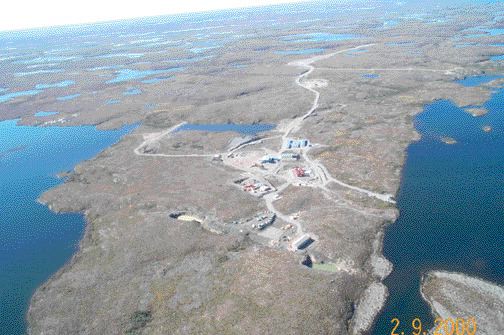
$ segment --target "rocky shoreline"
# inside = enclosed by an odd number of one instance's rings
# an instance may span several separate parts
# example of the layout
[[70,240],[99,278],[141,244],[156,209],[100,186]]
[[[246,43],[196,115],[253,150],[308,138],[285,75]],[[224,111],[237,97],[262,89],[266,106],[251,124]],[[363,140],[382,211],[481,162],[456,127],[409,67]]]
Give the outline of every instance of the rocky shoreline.
[[421,290],[422,295],[425,301],[430,305],[433,315],[444,320],[450,319],[454,320],[458,318],[468,321],[471,317],[475,319],[477,329],[476,334],[487,335],[497,334],[504,330],[504,288],[496,284],[462,274],[439,271],[431,271],[425,275],[422,281]]
[[[394,222],[398,214],[394,206],[331,182],[323,192],[309,187],[288,186],[275,202],[276,209],[290,217],[296,216],[317,239],[307,252],[321,257],[329,264],[343,264],[334,272],[325,272],[300,265],[304,255],[273,246],[263,235],[249,233],[235,224],[268,211],[264,200],[241,191],[233,182],[243,177],[240,171],[212,158],[201,157],[177,158],[138,156],[134,151],[148,138],[184,121],[215,123],[231,119],[236,122],[285,124],[287,120],[303,115],[313,101],[311,95],[293,83],[302,70],[289,68],[284,60],[260,55],[239,79],[221,63],[220,72],[213,68],[171,82],[174,91],[184,92],[168,101],[167,106],[144,115],[141,127],[95,158],[77,166],[64,185],[48,191],[40,199],[54,211],[84,212],[87,222],[86,231],[78,252],[67,265],[36,291],[31,303],[28,318],[30,334],[278,334],[364,334],[369,328],[387,298],[387,288],[381,283],[391,271],[391,264],[381,254],[384,227]],[[343,54],[319,61],[310,78],[320,80],[320,106],[294,135],[320,145],[309,152],[309,158],[322,162],[330,173],[347,184],[377,192],[397,194],[406,147],[419,138],[410,120],[434,99],[447,98],[462,106],[482,104],[489,92],[479,88],[468,88],[455,84],[454,80],[469,74],[493,70],[496,66],[484,62],[473,65],[475,59],[486,59],[479,51],[472,50],[459,59],[450,58],[453,52],[449,39],[466,27],[460,23],[441,27],[418,23],[407,23],[394,37],[364,25],[359,28],[375,45],[360,56],[357,69],[354,59]],[[211,136],[212,141],[204,141],[205,133],[196,133],[193,139],[182,133],[158,141],[155,154],[219,152],[237,136],[225,133]],[[382,71],[379,85],[362,77],[360,68],[402,68],[406,65],[420,69],[408,71]],[[168,215],[181,209],[203,219],[205,224],[229,233],[215,234],[196,222],[181,222]],[[407,50],[396,48],[391,58],[388,43],[403,39],[418,39],[421,56],[414,56]],[[204,81],[208,91],[194,92],[194,78]],[[344,41],[334,49],[354,48],[356,43]],[[258,143],[245,150],[262,150],[266,144]],[[246,57],[248,50],[237,50],[234,57]],[[276,229],[287,227],[286,222],[278,220]],[[229,81],[236,85],[232,88],[222,86]],[[270,184],[278,187],[278,180],[271,178]],[[424,30],[422,37],[417,34],[418,28]],[[118,120],[135,118],[127,115]]]

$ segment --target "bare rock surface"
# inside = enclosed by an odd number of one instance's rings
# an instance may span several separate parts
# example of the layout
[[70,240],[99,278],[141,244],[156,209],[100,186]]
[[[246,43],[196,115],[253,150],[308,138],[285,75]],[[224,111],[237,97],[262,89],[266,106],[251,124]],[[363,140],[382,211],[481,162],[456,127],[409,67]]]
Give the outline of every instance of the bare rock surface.
[[476,278],[457,273],[435,271],[427,274],[424,278],[422,284],[422,294],[424,298],[430,305],[434,314],[443,319],[452,319],[461,318],[466,320],[474,316],[477,326],[476,334],[488,335],[502,333],[504,330],[504,288],[498,285]]
[[[305,56],[281,56],[273,51],[287,48],[281,38],[286,34],[317,32],[335,23],[326,18],[312,26],[266,30],[245,27],[243,32],[256,34],[246,42],[230,42],[218,56],[195,65],[166,82],[154,83],[141,97],[115,107],[95,104],[123,91],[124,86],[98,84],[95,76],[84,74],[82,88],[99,91],[78,105],[65,105],[62,126],[92,124],[108,129],[135,122],[142,124],[131,134],[89,161],[79,164],[62,185],[43,194],[40,200],[55,211],[83,212],[88,224],[78,252],[71,261],[35,292],[28,314],[30,335],[79,334],[361,334],[370,326],[388,294],[381,281],[390,273],[391,265],[381,253],[383,227],[394,222],[398,214],[393,198],[398,189],[407,146],[419,138],[413,123],[414,116],[435,99],[450,99],[460,106],[481,105],[491,93],[490,87],[464,87],[453,82],[468,75],[498,71],[499,66],[487,60],[496,52],[493,47],[455,48],[454,42],[471,23],[480,25],[492,19],[491,7],[443,9],[450,22],[434,24],[413,19],[388,30],[376,29],[379,19],[374,13],[356,22],[354,17],[341,16],[341,24],[351,24],[351,30],[361,38],[333,43],[308,42],[309,47],[324,47],[327,54],[338,53],[313,63],[314,70],[305,77],[307,86],[302,86],[307,67],[286,65]],[[313,146],[303,151],[299,160],[277,165],[244,164],[241,170],[229,160],[215,160],[212,156],[237,143],[237,134],[201,132],[160,135],[182,122],[201,123],[276,123],[278,128],[262,135],[265,141],[240,149],[240,160],[261,150],[277,154],[283,149],[282,136],[309,139]],[[42,125],[54,119],[37,120],[27,112],[35,108],[51,110],[55,100],[43,95],[34,101],[16,101],[0,108],[3,118],[21,117],[21,123]],[[263,196],[245,191],[240,182],[256,178],[274,190]],[[302,233],[310,234],[314,242],[304,250],[292,251],[291,242]],[[314,169],[315,178],[294,179],[293,167],[325,167]],[[259,233],[256,224],[273,209],[277,216],[271,226]],[[324,270],[306,267],[300,263],[308,255],[327,266]],[[466,295],[473,291],[473,281],[466,293],[458,279],[444,283]],[[427,297],[435,292],[431,281],[446,281],[433,276],[424,286]],[[449,310],[453,307],[441,291],[434,299]],[[169,214],[182,213],[202,220],[178,220]],[[343,52],[364,45],[369,45],[357,56]],[[314,104],[315,94],[311,89],[320,93],[318,104],[311,115],[305,115]],[[230,64],[246,61],[248,67],[238,70]],[[150,59],[153,64],[163,59],[160,53]],[[156,108],[144,108],[145,100],[154,103]],[[376,79],[364,78],[369,73],[380,74]],[[394,44],[410,40],[413,46]],[[488,43],[497,43],[495,38],[487,37]],[[293,125],[291,134],[281,133]]]
[[352,319],[351,330],[351,334],[355,335],[362,334],[371,327],[375,318],[383,305],[388,295],[388,289],[383,283],[372,283],[365,291],[358,303],[354,318]]

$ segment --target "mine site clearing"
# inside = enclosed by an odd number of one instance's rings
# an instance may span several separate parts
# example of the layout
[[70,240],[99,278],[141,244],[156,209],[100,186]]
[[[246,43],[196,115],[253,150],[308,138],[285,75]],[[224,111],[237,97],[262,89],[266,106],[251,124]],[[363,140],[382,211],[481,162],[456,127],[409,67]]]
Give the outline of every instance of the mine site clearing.
[[[288,122],[279,127],[280,135],[262,138],[255,136],[236,139],[227,152],[202,154],[169,154],[157,153],[160,140],[176,132],[185,122],[174,126],[160,133],[144,134],[142,143],[134,150],[135,155],[174,158],[210,157],[214,160],[243,172],[239,179],[233,180],[233,184],[252,196],[264,199],[269,211],[259,213],[254,217],[228,223],[228,231],[237,231],[241,233],[252,233],[258,241],[270,246],[290,250],[297,253],[306,253],[309,249],[310,253],[302,263],[312,268],[314,258],[321,260],[318,264],[324,264],[323,255],[319,255],[311,248],[318,238],[314,235],[304,231],[298,214],[288,216],[275,209],[274,202],[281,198],[283,191],[289,186],[321,188],[326,194],[338,197],[337,192],[328,188],[328,184],[335,183],[343,187],[395,205],[394,197],[389,194],[381,194],[350,185],[332,177],[326,168],[319,161],[311,159],[308,154],[311,149],[321,145],[312,143],[309,139],[297,138],[292,135],[301,129],[303,122],[313,114],[319,106],[320,92],[315,89],[327,86],[328,82],[324,79],[304,79],[316,69],[312,64],[317,61],[326,59],[340,53],[373,46],[373,43],[289,63],[290,66],[302,67],[308,69],[295,78],[296,84],[315,94],[314,101],[307,113]],[[195,221],[204,225],[205,219],[200,219],[184,212],[180,213],[175,212],[169,215],[173,218],[184,221]],[[329,271],[348,270],[348,266],[337,266],[329,262],[326,267],[319,267],[320,270]],[[263,147],[264,141],[277,141],[280,151]],[[275,178],[284,182],[278,186],[274,186],[268,179]]]

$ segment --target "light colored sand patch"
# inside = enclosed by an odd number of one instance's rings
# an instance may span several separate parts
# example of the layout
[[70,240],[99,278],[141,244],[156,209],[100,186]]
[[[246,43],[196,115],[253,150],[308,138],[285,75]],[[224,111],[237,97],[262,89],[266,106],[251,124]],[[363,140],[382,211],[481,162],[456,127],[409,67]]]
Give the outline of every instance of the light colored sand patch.
[[232,158],[225,157],[225,163],[240,170],[248,171],[251,167],[252,168],[254,164],[258,164],[263,156],[265,156],[266,152],[262,150],[258,150],[256,151],[252,151],[242,152],[234,154]]
[[450,145],[456,144],[457,142],[454,138],[448,137],[442,137],[441,140],[444,143]]
[[264,237],[273,241],[277,241],[280,239],[284,232],[281,230],[277,228],[273,227],[267,227],[267,228],[259,232],[258,235]]
[[195,221],[199,223],[200,223],[204,220],[202,220],[196,217],[188,215],[182,215],[177,218],[177,219],[183,221],[190,222]]

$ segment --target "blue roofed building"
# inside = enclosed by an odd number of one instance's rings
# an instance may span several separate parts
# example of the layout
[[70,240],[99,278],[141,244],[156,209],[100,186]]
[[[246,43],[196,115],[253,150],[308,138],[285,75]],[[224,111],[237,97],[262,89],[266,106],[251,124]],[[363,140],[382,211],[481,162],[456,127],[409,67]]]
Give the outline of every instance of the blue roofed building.
[[288,139],[285,145],[286,149],[303,148],[308,147],[311,145],[308,139]]

